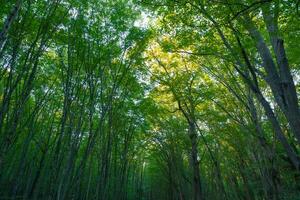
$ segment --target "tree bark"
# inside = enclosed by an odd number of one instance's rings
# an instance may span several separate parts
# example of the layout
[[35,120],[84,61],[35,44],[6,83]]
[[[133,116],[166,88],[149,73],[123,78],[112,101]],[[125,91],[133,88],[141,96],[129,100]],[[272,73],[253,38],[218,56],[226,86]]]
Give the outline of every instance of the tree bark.
[[205,199],[202,197],[202,190],[200,177],[199,168],[198,153],[197,140],[197,136],[195,124],[194,122],[190,122],[189,127],[189,137],[192,144],[191,149],[191,159],[193,171],[193,180],[194,200],[201,200]]

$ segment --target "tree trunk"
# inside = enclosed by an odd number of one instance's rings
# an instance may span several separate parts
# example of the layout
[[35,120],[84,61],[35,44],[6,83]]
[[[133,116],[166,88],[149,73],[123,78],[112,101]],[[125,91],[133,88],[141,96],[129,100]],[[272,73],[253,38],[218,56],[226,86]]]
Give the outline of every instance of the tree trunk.
[[0,32],[0,53],[5,43],[7,34],[10,29],[12,24],[17,17],[22,4],[22,0],[17,0],[17,1],[12,9],[10,13],[7,17],[4,23],[4,25],[1,31]]
[[189,127],[189,137],[192,144],[191,151],[191,160],[193,171],[193,185],[194,195],[193,199],[196,200],[202,200],[205,198],[202,198],[202,192],[200,176],[199,169],[198,153],[197,142],[197,136],[195,124],[194,122],[190,122]]

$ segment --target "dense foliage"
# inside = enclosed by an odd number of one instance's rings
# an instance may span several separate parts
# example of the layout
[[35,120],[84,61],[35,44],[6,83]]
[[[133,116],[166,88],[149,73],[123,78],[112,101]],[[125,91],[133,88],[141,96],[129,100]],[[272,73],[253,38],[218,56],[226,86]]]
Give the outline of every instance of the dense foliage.
[[240,199],[251,200],[300,200],[300,114],[299,103],[300,81],[300,2],[296,0],[0,0],[0,199],[51,199],[151,200],[236,200]]

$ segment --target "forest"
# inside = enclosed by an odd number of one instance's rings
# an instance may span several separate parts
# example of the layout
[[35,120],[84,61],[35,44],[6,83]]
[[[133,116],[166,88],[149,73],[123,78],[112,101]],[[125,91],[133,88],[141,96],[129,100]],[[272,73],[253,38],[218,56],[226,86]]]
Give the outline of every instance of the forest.
[[0,200],[300,200],[300,0],[0,0]]

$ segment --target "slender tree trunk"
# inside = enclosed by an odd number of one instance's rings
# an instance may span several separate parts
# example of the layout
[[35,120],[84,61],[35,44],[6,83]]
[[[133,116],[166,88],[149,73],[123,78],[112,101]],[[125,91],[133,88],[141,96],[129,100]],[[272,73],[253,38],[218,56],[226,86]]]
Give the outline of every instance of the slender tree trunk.
[[194,122],[190,122],[189,127],[189,135],[192,146],[191,149],[191,158],[193,173],[193,185],[194,195],[193,199],[196,200],[201,200],[205,199],[202,197],[202,190],[200,176],[199,169],[198,152],[197,141],[197,137],[196,128]]
[[257,114],[257,112],[251,92],[249,90],[249,97],[248,99],[251,116],[252,121],[253,121],[259,142],[263,150],[263,161],[265,161],[266,165],[267,166],[263,166],[262,172],[263,174],[263,178],[266,185],[267,191],[267,198],[271,200],[272,199],[276,200],[279,199],[278,182],[278,174],[273,163],[275,158],[274,157],[274,152],[266,141],[265,136],[263,129],[260,124]]
[[9,31],[13,22],[14,22],[17,17],[20,10],[22,4],[22,0],[17,0],[9,15],[7,17],[4,23],[4,25],[1,31],[0,32],[0,52],[5,44],[6,38]]

